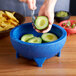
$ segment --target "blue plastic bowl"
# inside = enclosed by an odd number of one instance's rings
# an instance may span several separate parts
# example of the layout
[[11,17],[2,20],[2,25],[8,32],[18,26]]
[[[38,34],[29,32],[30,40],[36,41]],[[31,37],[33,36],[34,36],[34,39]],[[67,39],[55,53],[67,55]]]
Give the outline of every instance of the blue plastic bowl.
[[35,34],[33,35],[39,37],[43,34],[39,33],[38,33],[33,29],[32,24],[33,23],[25,23],[27,24],[23,24],[14,28],[15,29],[11,30],[10,35],[11,42],[16,51],[16,56],[18,59],[19,55],[20,55],[26,58],[30,59],[34,59],[38,66],[41,67],[45,60],[52,57],[56,55],[59,57],[61,53],[61,49],[62,49],[66,41],[67,34],[65,30],[61,27],[55,24],[53,24],[53,26],[50,32],[56,34],[57,35],[59,39],[55,41],[52,42],[39,44],[31,43],[24,42],[20,40],[21,36],[25,34]]

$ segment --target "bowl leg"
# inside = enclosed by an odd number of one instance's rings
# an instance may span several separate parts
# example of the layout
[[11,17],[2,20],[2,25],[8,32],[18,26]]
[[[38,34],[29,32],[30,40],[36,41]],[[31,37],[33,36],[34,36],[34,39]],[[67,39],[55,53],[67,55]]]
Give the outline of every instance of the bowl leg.
[[61,55],[61,49],[57,55],[57,57],[60,57]]
[[16,50],[16,58],[19,58],[19,54]]
[[42,58],[34,58],[34,60],[37,64],[38,67],[42,67],[43,64],[46,59],[46,57]]

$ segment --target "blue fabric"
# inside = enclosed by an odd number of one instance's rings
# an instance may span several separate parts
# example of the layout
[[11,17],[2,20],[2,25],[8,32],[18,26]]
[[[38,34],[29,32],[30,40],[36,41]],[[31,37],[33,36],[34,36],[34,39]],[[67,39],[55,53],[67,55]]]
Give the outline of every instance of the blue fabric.
[[[0,0],[0,9],[5,10],[9,10],[18,12],[24,15],[25,14],[24,10],[23,3],[19,2],[19,0]],[[71,0],[58,0],[57,4],[56,5],[55,11],[59,10],[63,10],[68,11],[69,9],[69,1]],[[44,1],[45,0],[37,0],[37,9],[35,13],[37,15],[40,8]],[[30,16],[31,15],[30,11],[31,12],[28,8],[27,5],[25,5],[26,7],[26,16]],[[62,4],[63,4],[63,5],[62,6]]]
[[[0,9],[5,10],[9,10],[18,12],[22,14],[25,14],[24,10],[23,3],[19,2],[19,0],[0,0]],[[39,9],[42,4],[43,4],[44,0],[37,0],[37,5],[38,9],[36,10],[36,14],[37,14]],[[26,16],[30,16],[31,13],[29,12],[31,12],[28,8],[26,3]]]

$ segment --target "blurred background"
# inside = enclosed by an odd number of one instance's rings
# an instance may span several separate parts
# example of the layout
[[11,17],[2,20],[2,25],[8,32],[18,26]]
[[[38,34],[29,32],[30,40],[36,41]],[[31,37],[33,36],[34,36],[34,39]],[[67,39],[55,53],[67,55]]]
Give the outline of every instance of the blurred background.
[[[0,0],[0,9],[5,10],[9,10],[18,12],[24,15],[26,14],[26,16],[30,16],[30,12],[31,12],[28,8],[26,3],[25,5],[26,9],[26,13],[23,5],[24,4],[18,1],[20,0]],[[56,6],[55,7],[55,11],[59,11],[62,10],[71,12],[72,15],[76,15],[76,7],[75,9],[76,0],[57,0]],[[38,9],[36,11],[35,15],[37,15],[40,8],[44,1],[45,0],[37,0],[37,5]]]

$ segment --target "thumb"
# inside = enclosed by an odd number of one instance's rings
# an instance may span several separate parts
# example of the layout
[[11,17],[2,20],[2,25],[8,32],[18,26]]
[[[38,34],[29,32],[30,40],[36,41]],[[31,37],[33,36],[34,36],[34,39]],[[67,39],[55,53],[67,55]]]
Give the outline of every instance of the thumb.
[[39,10],[38,16],[42,16],[44,14],[40,11]]
[[36,4],[36,0],[33,0],[32,4],[33,2],[33,10],[36,10],[37,9]]
[[41,9],[40,10],[38,14],[38,16],[44,16],[44,15]]
[[28,5],[29,9],[34,10],[36,10],[37,6],[36,8],[36,0],[28,0]]
[[32,0],[28,0],[28,5],[29,9],[33,10],[33,5]]
[[27,3],[27,0],[20,0],[18,1],[23,2]]
[[50,15],[52,16],[48,16],[50,26],[51,25],[54,23],[54,14]]

